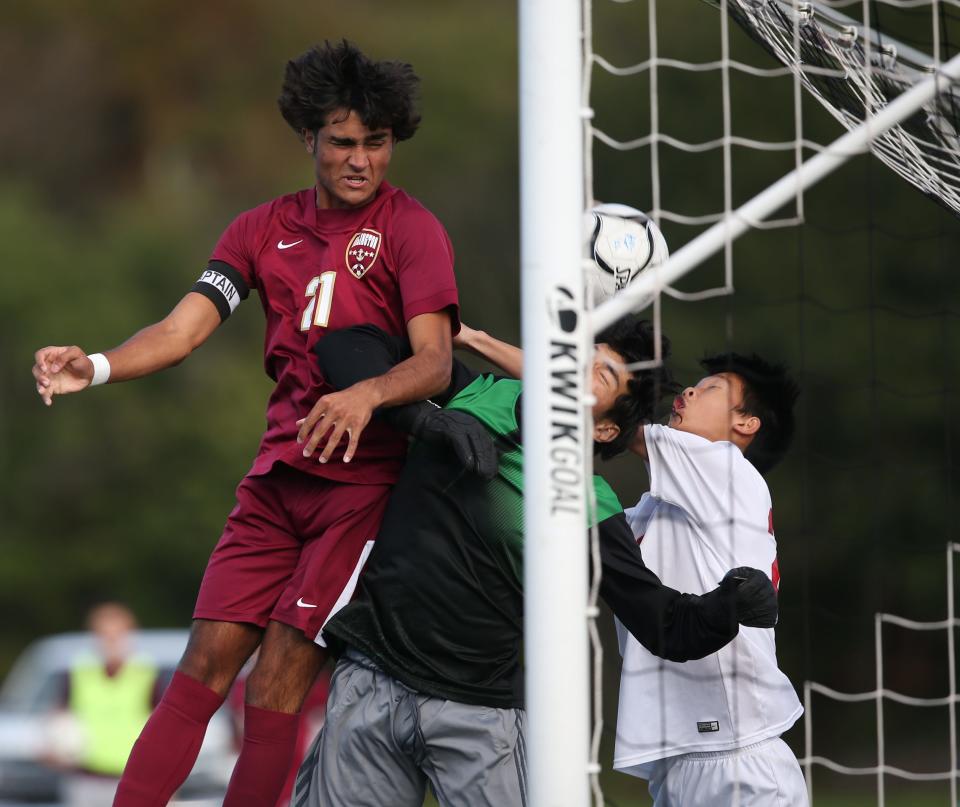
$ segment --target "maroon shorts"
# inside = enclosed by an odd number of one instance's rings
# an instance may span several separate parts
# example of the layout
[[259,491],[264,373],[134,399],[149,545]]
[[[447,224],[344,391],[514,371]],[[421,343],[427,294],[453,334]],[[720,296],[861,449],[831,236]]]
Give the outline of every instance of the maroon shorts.
[[309,639],[325,645],[320,634],[324,623],[351,599],[360,572],[378,532],[391,487],[387,485],[361,485],[333,481],[277,464],[267,475],[246,477],[237,488],[237,503],[209,560],[199,592],[193,618],[233,622],[248,622],[264,627],[272,619],[302,630]]

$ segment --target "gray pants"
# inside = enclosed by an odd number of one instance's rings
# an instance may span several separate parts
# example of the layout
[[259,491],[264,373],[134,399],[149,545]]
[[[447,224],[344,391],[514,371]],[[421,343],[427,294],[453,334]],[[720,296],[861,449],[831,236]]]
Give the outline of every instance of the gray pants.
[[474,706],[418,694],[374,666],[371,661],[351,650],[338,662],[332,679],[324,727],[309,750],[299,772],[292,804],[296,807],[422,807],[428,780],[441,807],[526,807],[525,779],[524,710]]

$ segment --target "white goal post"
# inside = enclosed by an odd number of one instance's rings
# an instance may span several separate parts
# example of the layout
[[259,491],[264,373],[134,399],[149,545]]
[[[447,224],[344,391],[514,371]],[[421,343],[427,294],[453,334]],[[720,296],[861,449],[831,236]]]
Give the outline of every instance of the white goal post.
[[526,738],[529,804],[554,807],[589,804],[588,764],[590,736],[587,607],[586,495],[588,446],[583,389],[584,370],[591,335],[583,311],[583,283],[580,259],[582,218],[584,206],[581,94],[581,0],[520,0],[520,121],[522,338],[524,350],[523,436],[526,462],[524,474],[525,549],[524,553],[526,706],[528,714]]
[[525,553],[524,557],[528,802],[533,807],[585,807],[590,800],[587,547],[587,490],[590,472],[589,406],[584,387],[593,334],[647,302],[660,291],[849,159],[863,152],[874,137],[903,120],[960,77],[960,57],[956,57],[854,129],[679,250],[664,265],[638,279],[625,292],[590,313],[585,312],[581,263],[584,159],[582,127],[591,114],[582,104],[583,58],[582,0],[519,0],[522,332],[525,388],[522,413],[525,450]]

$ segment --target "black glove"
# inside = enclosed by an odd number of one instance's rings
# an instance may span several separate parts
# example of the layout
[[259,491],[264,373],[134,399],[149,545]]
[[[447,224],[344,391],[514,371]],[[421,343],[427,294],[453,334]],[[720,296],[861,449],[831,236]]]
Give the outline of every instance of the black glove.
[[762,571],[749,567],[738,567],[727,572],[720,584],[721,593],[728,596],[733,595],[735,604],[737,621],[746,627],[772,628],[777,624],[778,616],[777,594],[770,580]]
[[429,444],[445,446],[453,450],[464,469],[477,474],[485,480],[491,479],[496,475],[498,467],[498,456],[494,439],[484,426],[474,417],[463,411],[435,408],[431,408],[420,414],[410,428],[411,434]]

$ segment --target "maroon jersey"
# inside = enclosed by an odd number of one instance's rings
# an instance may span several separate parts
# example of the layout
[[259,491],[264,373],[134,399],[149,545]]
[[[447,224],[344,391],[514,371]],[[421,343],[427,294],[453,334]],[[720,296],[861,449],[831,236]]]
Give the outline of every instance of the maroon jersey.
[[210,264],[194,288],[214,301],[225,319],[252,287],[257,289],[266,315],[264,359],[266,373],[276,384],[266,411],[267,427],[250,475],[265,474],[278,460],[307,472],[340,481],[375,484],[392,483],[398,475],[405,452],[405,438],[374,418],[364,431],[351,463],[341,462],[345,439],[326,465],[302,456],[302,447],[296,443],[297,421],[307,415],[318,398],[332,390],[321,374],[311,347],[328,331],[369,322],[395,335],[405,334],[407,321],[420,314],[449,310],[455,334],[459,327],[457,292],[453,270],[453,250],[445,230],[435,217],[413,198],[385,182],[372,202],[356,209],[316,209],[314,188],[281,197],[242,214],[225,230],[212,255]]

